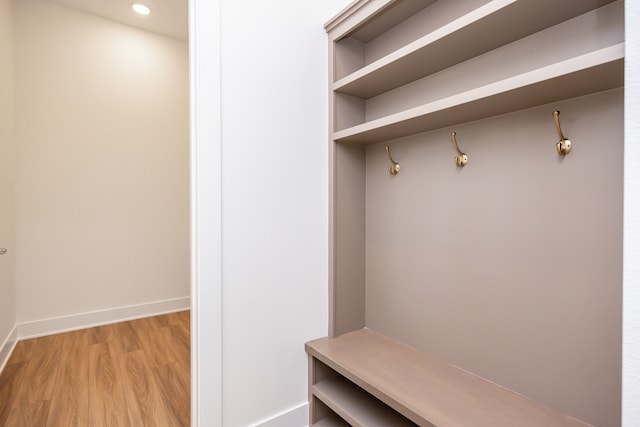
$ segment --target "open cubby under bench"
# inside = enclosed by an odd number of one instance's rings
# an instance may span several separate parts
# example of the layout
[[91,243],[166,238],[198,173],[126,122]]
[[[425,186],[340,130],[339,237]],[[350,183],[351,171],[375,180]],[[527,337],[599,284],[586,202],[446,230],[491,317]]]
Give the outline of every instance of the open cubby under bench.
[[377,333],[365,328],[333,338],[324,338],[306,343],[306,350],[310,357],[310,397],[313,402],[311,416],[312,426],[472,426],[476,427],[583,426],[589,425],[570,416],[542,405],[530,399]]

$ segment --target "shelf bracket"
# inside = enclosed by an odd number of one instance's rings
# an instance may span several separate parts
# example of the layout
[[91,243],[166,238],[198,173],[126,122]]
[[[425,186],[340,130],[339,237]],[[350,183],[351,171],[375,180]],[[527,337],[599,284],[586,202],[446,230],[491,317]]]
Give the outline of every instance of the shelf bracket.
[[557,110],[553,112],[556,127],[560,140],[556,144],[556,148],[559,155],[565,156],[571,151],[572,145],[570,140],[566,139],[562,132],[559,121],[559,117],[560,111]]
[[459,147],[456,138],[456,132],[452,132],[451,135],[453,144],[457,151],[458,151],[459,155],[454,157],[455,163],[458,167],[464,167],[468,162],[468,158],[467,154],[462,152]]
[[388,165],[388,170],[391,175],[396,175],[400,172],[400,167],[399,163],[395,162],[392,157],[390,153],[390,147],[386,145],[385,149],[389,158],[389,159],[393,165]]

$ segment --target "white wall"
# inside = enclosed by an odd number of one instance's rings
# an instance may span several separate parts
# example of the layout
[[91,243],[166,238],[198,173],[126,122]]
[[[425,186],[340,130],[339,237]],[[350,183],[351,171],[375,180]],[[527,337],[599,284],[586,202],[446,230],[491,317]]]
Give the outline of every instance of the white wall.
[[[307,400],[307,360],[303,345],[305,341],[327,335],[327,58],[326,35],[322,24],[348,4],[349,0],[283,0],[272,2],[222,0],[221,4],[222,164],[222,262],[223,412],[223,426],[248,426],[305,404]],[[293,416],[281,418],[277,425],[295,426],[299,416],[304,424],[308,414],[303,405]]]
[[11,0],[0,0],[0,247],[8,249],[6,255],[0,255],[0,368],[3,360],[3,344],[11,332],[15,324],[15,303],[14,258],[15,251],[14,238],[14,174],[13,161],[15,146],[15,142],[13,129],[14,117],[13,92],[14,88],[13,63],[13,49]]
[[115,23],[40,0],[20,0],[14,2],[16,82],[16,133],[18,145],[16,169],[17,317],[22,322],[189,296],[188,95],[188,48],[187,43]]
[[636,24],[640,19],[640,2],[628,0],[625,4],[626,37],[625,78],[625,144],[624,257],[623,354],[623,411],[622,418],[624,427],[640,427],[640,254],[640,123],[638,119],[640,115],[640,28]]

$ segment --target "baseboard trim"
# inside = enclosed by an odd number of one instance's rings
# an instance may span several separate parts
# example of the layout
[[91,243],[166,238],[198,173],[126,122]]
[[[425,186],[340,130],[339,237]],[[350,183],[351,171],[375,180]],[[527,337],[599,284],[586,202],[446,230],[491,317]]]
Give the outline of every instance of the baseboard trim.
[[252,425],[252,427],[299,427],[308,426],[309,416],[309,403],[304,403],[296,407],[285,411]]
[[183,297],[174,299],[107,309],[90,312],[20,323],[17,326],[17,338],[21,340],[77,330],[113,323],[185,310],[190,309],[190,297]]
[[4,341],[0,347],[0,373],[2,372],[5,366],[8,361],[10,356],[13,351],[18,340],[17,325],[14,325],[11,331]]

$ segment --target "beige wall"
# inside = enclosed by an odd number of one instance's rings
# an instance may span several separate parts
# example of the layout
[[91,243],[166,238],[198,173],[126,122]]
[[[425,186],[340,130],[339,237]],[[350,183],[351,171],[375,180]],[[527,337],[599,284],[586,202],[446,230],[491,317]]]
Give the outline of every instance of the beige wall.
[[186,43],[135,29],[43,1],[21,0],[14,3],[15,31],[17,168],[16,187],[16,235],[18,255],[16,265],[18,323],[60,316],[189,296],[188,196],[188,48]]
[[13,193],[14,183],[13,160],[15,145],[14,130],[14,116],[13,93],[14,88],[13,75],[13,56],[11,0],[0,0],[0,247],[9,249],[6,255],[0,255],[0,351],[3,343],[10,333],[15,323],[15,303],[14,258],[15,251],[14,238],[14,197]]
[[[386,170],[388,161],[383,145],[367,146],[367,261],[366,318],[369,327],[597,426],[620,425],[621,385],[622,305],[623,111],[624,89],[618,89],[415,136],[392,144],[393,158],[401,164],[401,173],[392,178]],[[554,143],[559,140],[551,113],[558,108],[563,132],[573,143],[573,151],[563,159],[557,155]],[[455,167],[450,132],[456,130],[458,144],[469,155],[469,163],[463,170]]]

